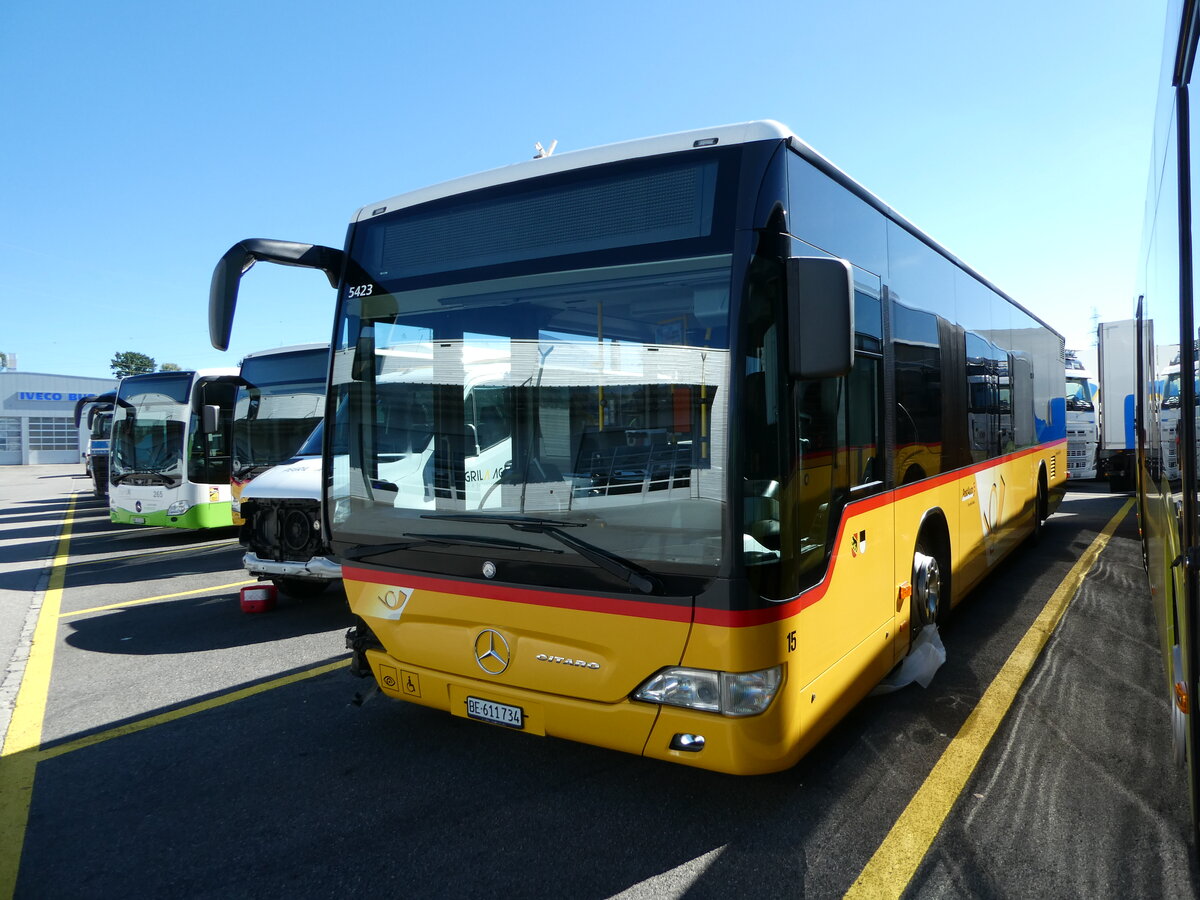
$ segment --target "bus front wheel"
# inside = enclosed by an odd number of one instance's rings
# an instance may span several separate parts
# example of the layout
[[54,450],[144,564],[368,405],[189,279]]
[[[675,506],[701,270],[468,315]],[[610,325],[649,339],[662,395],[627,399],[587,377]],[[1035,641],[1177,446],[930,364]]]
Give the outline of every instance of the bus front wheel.
[[1177,684],[1184,683],[1182,650],[1180,645],[1176,644],[1172,647],[1170,679],[1171,688],[1169,700],[1171,711],[1172,743],[1176,765],[1184,765],[1187,760],[1187,716],[1180,707]]

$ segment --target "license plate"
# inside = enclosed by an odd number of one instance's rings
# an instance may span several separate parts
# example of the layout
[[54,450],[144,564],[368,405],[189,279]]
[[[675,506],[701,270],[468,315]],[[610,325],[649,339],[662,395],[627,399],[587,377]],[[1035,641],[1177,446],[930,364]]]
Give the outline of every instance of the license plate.
[[131,523],[140,525],[146,523],[145,517],[131,517]]
[[517,729],[523,729],[523,712],[522,708],[469,696],[466,700],[468,717]]

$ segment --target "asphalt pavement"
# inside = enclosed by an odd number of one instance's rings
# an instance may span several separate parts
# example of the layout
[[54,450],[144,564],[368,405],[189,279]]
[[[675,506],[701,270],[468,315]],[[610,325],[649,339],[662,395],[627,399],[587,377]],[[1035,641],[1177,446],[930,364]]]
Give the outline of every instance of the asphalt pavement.
[[[953,613],[941,632],[948,658],[927,690],[915,687],[865,701],[794,769],[750,779],[719,775],[476,723],[383,698],[347,673],[343,636],[351,618],[340,590],[256,615],[241,612],[236,592],[247,582],[234,529],[192,532],[113,526],[78,467],[0,467],[0,652],[8,663],[0,705],[6,735],[0,782],[0,888],[21,897],[325,897],[329,896],[838,897],[864,890],[864,872],[884,872],[876,897],[1200,897],[1181,772],[1172,762],[1165,693],[1132,512],[1123,517],[1105,544],[1096,539],[1128,500],[1096,484],[1077,485],[1037,545],[1020,549]],[[980,724],[1008,684],[1012,694],[989,729]],[[1071,582],[1072,567],[1102,545],[1081,583]],[[974,760],[956,780],[947,774],[974,744]],[[1013,682],[1013,661],[1032,645],[1026,673]],[[1058,601],[1062,617],[1039,638],[1047,610]]]

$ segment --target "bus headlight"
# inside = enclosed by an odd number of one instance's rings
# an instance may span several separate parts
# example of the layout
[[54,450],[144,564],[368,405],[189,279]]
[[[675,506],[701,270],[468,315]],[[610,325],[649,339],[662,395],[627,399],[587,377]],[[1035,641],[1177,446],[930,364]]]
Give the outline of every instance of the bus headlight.
[[187,512],[191,505],[188,501],[181,500],[173,502],[168,508],[167,513],[168,516],[176,517],[181,516]]
[[783,666],[779,665],[763,670],[745,673],[732,673],[677,667],[662,670],[646,681],[633,695],[635,699],[731,716],[746,716],[759,714],[766,710],[773,700],[782,681]]

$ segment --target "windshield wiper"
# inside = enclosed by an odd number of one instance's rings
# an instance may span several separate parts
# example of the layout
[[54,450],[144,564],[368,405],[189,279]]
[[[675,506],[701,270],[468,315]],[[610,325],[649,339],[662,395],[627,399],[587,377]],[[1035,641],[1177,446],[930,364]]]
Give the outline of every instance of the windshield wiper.
[[563,527],[587,527],[587,522],[574,522],[519,515],[496,515],[461,513],[428,513],[421,515],[421,518],[461,522],[472,524],[503,524],[515,528],[521,526],[565,528]]
[[368,557],[405,549],[410,549],[418,543],[413,541],[382,544],[369,544],[357,545],[341,553],[341,559],[351,561],[360,560]]
[[158,483],[165,485],[171,485],[175,482],[171,477],[164,474],[158,470],[137,470],[118,474],[113,476],[113,483],[119,485],[132,478],[144,478],[148,480],[157,480]]
[[561,530],[557,525],[528,523],[524,524],[509,523],[516,530],[544,534],[574,550],[582,556],[629,585],[647,594],[660,592],[661,588],[657,580],[652,574],[619,556]]
[[504,524],[518,531],[543,534],[563,544],[627,584],[647,594],[659,592],[661,588],[657,579],[646,570],[619,556],[561,530],[567,527],[586,527],[586,523],[565,521],[528,516],[484,515],[448,513],[444,514],[425,514],[421,517],[478,524]]
[[413,539],[406,542],[360,545],[353,547],[341,554],[342,559],[353,561],[390,552],[410,549],[423,544],[438,544],[535,551],[559,554],[563,551],[524,542],[478,536],[462,536],[443,534],[404,533],[404,537]]
[[479,536],[463,536],[444,534],[405,533],[404,536],[426,543],[444,544],[455,546],[475,546],[480,547],[534,551],[560,554],[564,551],[525,542]]

